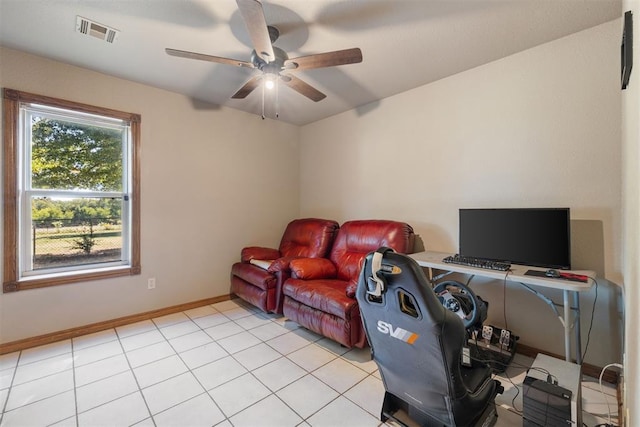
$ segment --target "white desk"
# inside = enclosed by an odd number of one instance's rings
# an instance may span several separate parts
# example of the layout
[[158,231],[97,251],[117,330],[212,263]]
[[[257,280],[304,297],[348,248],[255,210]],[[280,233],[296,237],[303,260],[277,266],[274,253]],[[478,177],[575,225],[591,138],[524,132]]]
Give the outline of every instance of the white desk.
[[[590,290],[595,282],[595,273],[591,271],[563,271],[587,276],[592,279],[585,283],[560,279],[525,275],[527,270],[535,270],[544,271],[548,269],[521,265],[512,265],[510,271],[498,271],[446,263],[441,260],[453,254],[427,251],[408,255],[422,267],[447,271],[473,275],[501,280],[517,282],[548,304],[558,317],[564,328],[565,346],[565,359],[571,363],[571,329],[574,328],[574,333],[576,356],[576,363],[581,365],[582,359],[580,325],[580,314],[579,293]],[[530,286],[550,289],[563,290],[563,316],[558,313],[555,303],[543,294]],[[430,274],[430,279],[434,276]],[[572,311],[574,315],[572,320]]]

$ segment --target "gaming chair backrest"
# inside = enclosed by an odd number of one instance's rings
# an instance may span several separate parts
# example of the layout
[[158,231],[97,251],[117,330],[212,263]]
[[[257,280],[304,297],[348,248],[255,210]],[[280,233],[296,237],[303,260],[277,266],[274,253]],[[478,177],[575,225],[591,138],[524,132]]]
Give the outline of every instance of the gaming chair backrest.
[[367,256],[360,276],[356,295],[360,308],[366,334],[372,349],[373,357],[379,368],[387,391],[410,403],[417,408],[448,425],[454,424],[451,402],[467,394],[460,372],[460,358],[465,336],[464,326],[460,318],[444,308],[435,295],[422,270],[414,260],[404,255],[386,251],[381,264],[400,268],[398,274],[382,273],[387,287],[378,301],[367,294],[367,281],[372,275],[372,253]]

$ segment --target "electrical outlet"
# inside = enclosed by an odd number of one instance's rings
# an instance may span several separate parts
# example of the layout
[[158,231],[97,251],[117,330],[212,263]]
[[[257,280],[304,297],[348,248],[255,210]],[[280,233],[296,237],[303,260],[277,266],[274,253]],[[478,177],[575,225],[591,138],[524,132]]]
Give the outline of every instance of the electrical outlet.
[[154,278],[149,278],[148,281],[148,289],[155,289],[156,285],[156,279]]

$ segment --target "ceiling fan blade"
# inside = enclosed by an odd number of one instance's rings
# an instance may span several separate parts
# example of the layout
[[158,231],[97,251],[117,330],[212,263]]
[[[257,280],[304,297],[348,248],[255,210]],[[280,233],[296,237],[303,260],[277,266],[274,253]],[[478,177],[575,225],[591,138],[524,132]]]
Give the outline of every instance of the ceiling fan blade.
[[230,98],[235,99],[242,99],[246,98],[249,94],[259,86],[263,75],[257,75],[251,79],[242,87]]
[[259,0],[236,0],[241,15],[244,21],[255,51],[261,58],[267,62],[273,61],[275,57],[262,5]]
[[320,101],[327,96],[302,80],[292,75],[282,75],[281,80],[285,85],[291,88],[299,93],[316,102]]
[[293,70],[302,70],[343,65],[362,62],[362,51],[358,48],[352,48],[343,50],[305,56],[289,59],[284,62],[285,68]]
[[256,68],[252,63],[244,61],[221,57],[214,56],[175,49],[167,48],[165,50],[167,54],[178,57],[201,60],[206,61],[219,63],[242,67],[251,68]]

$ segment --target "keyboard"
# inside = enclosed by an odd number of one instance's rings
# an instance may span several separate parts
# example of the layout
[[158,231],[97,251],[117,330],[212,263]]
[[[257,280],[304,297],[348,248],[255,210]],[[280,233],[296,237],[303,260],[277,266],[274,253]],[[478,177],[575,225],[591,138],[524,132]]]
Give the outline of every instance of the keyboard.
[[487,269],[491,270],[506,271],[510,270],[511,264],[509,263],[501,262],[482,259],[471,257],[466,257],[455,254],[456,255],[444,257],[443,262],[446,263],[455,264],[473,267]]

